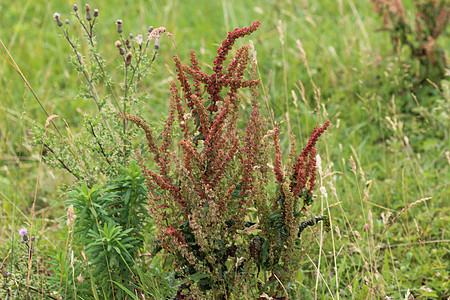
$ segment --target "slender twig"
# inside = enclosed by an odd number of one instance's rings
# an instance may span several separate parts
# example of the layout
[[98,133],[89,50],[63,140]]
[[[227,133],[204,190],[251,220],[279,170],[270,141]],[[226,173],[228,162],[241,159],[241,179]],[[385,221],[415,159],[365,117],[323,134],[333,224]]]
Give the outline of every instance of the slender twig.
[[77,174],[68,167],[61,159],[57,157],[55,152],[45,143],[44,142],[44,147],[52,153],[60,163],[63,167],[65,169],[79,180],[80,178]]
[[157,52],[158,54],[158,49],[156,49],[155,48],[153,57],[151,61],[140,73],[140,74],[144,72],[149,68],[151,67],[156,58]]
[[[98,56],[93,50],[93,55],[105,79],[110,92],[113,97],[115,104],[120,111],[120,105],[119,105],[117,97],[112,87],[108,82],[108,80],[106,80],[107,76],[102,64],[101,60],[102,60],[100,56]],[[82,26],[86,33],[89,39],[90,44],[93,49],[96,49],[95,45],[93,33],[93,29],[95,24],[96,17],[94,17],[91,27],[89,31],[88,30],[84,24],[84,23],[76,11],[75,15],[79,22]]]
[[54,300],[59,299],[55,297],[50,295],[50,293],[36,287],[29,285],[27,285],[27,289],[29,288],[30,290],[40,293],[42,296],[42,294],[46,294],[46,297],[52,299],[56,299]]
[[91,132],[96,140],[96,141],[100,148],[101,153],[102,153],[106,160],[109,165],[111,165],[111,163],[108,158],[106,154],[102,145],[97,137],[97,135],[95,133],[94,128],[91,122],[89,120],[90,129],[91,127]]
[[80,68],[83,73],[88,84],[90,89],[90,94],[96,104],[99,111],[105,123],[110,131],[112,132],[112,130],[100,107],[97,95],[96,96],[95,90],[90,77],[85,70],[83,62],[82,62],[80,54],[79,54],[77,49],[70,39],[68,33],[67,29],[66,31],[61,25],[61,29],[64,35],[64,36],[72,48],[77,58],[79,65]]

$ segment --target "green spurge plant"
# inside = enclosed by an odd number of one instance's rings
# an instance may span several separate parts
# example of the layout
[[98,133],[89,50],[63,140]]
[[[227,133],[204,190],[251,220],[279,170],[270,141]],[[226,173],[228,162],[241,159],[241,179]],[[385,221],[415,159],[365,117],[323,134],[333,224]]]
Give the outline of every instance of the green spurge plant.
[[[75,257],[84,257],[82,265],[78,260],[74,264],[70,254],[65,261],[63,258],[64,253],[60,253],[53,260],[53,268],[54,274],[50,280],[54,290],[60,290],[59,286],[64,282],[63,295],[72,295],[72,289],[78,290],[79,295],[92,295],[92,293],[98,293],[109,298],[121,299],[127,292],[140,287],[138,282],[135,278],[138,252],[144,241],[143,232],[148,229],[149,217],[146,206],[147,188],[144,182],[144,177],[138,165],[131,162],[129,168],[120,167],[119,176],[102,186],[96,185],[90,188],[84,184],[70,192],[69,191],[67,205],[72,206],[77,217],[74,221],[73,241]],[[73,285],[78,275],[83,277],[82,282]]]
[[[158,144],[158,137],[150,125],[138,116],[127,114],[120,115],[123,119],[131,121],[144,130],[150,151],[157,170],[145,167],[145,160],[141,157],[141,164],[149,191],[149,211],[159,232],[156,251],[163,249],[173,256],[177,277],[183,279],[184,283],[177,292],[176,299],[208,298],[227,299],[233,296],[247,295],[255,299],[264,293],[280,299],[291,298],[294,274],[298,269],[301,256],[300,232],[307,226],[301,223],[304,216],[309,214],[307,207],[312,204],[316,174],[316,142],[329,125],[328,121],[320,128],[316,127],[301,154],[296,158],[293,145],[289,167],[283,168],[279,143],[279,127],[269,131],[260,115],[257,89],[260,82],[256,75],[256,59],[249,46],[240,47],[227,66],[223,65],[237,39],[253,33],[261,23],[256,20],[250,27],[232,30],[218,49],[218,55],[214,61],[211,75],[202,72],[194,51],[191,51],[190,66],[182,64],[178,56],[174,59],[182,96],[175,82],[170,84],[171,95],[169,112]],[[240,131],[237,125],[241,100],[239,92],[243,88],[249,88],[251,93],[251,114],[245,132]],[[249,61],[251,79],[246,79],[244,75]],[[323,220],[329,225],[327,217],[319,216],[313,222]],[[269,164],[274,154],[274,168]]]

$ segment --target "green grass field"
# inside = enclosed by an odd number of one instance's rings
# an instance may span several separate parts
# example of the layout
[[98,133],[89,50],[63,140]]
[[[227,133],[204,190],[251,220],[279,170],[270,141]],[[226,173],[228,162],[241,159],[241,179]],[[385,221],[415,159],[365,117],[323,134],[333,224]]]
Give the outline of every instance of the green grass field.
[[[118,67],[120,60],[114,43],[117,38],[115,20],[122,19],[125,34],[146,34],[148,26],[165,26],[176,44],[162,35],[160,48],[151,75],[140,82],[139,88],[145,95],[141,114],[150,123],[159,124],[167,112],[170,97],[169,84],[176,77],[172,57],[177,54],[187,64],[191,48],[196,50],[202,68],[208,69],[218,47],[228,31],[248,26],[256,19],[263,23],[254,34],[239,41],[239,46],[252,41],[256,51],[262,84],[261,107],[269,122],[281,125],[283,153],[289,153],[289,133],[295,134],[300,146],[305,143],[312,129],[329,119],[332,125],[318,143],[324,172],[316,185],[326,187],[329,197],[318,197],[311,209],[316,212],[325,211],[331,218],[333,231],[327,233],[319,231],[297,275],[299,299],[406,299],[447,299],[450,295],[450,234],[448,230],[450,219],[450,137],[450,77],[438,82],[426,82],[414,89],[410,85],[418,64],[405,49],[397,56],[387,31],[381,30],[382,18],[374,12],[371,2],[354,0],[344,1],[233,1],[110,1],[90,2],[90,6],[100,10],[96,31],[99,51],[106,60],[105,70],[118,82],[124,72]],[[64,201],[68,199],[61,187],[72,185],[76,178],[61,169],[55,169],[41,162],[41,146],[31,146],[32,129],[36,124],[43,126],[47,117],[19,74],[10,66],[11,59],[3,48],[0,68],[0,264],[18,260],[22,254],[11,245],[20,238],[18,230],[33,224],[38,243],[34,256],[43,268],[39,276],[43,282],[47,273],[45,262],[56,249],[65,247]],[[66,1],[1,0],[0,5],[0,37],[48,113],[58,115],[61,128],[68,126],[72,135],[80,134],[84,114],[97,113],[93,100],[78,98],[83,80],[70,62],[72,53],[52,15],[59,11],[63,20],[71,15],[73,3]],[[448,28],[438,41],[448,59]],[[71,34],[82,37],[81,27],[72,24]],[[243,101],[244,119],[249,117],[249,104]],[[409,18],[413,15],[412,5],[405,4]],[[390,220],[382,220],[390,212]]]

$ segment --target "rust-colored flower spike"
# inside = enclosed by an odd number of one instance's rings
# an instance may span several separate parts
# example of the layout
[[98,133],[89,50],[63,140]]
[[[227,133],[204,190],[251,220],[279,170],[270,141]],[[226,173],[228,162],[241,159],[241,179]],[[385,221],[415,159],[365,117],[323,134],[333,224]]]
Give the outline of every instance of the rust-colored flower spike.
[[282,169],[281,160],[281,150],[279,144],[279,131],[280,127],[278,125],[275,129],[275,130],[273,138],[274,141],[275,155],[274,172],[276,177],[277,183],[281,184],[283,180],[284,177]]
[[86,15],[86,19],[89,21],[93,20],[92,19],[92,15],[90,10],[90,6],[87,4],[85,4]]
[[117,27],[117,31],[118,33],[122,33],[123,31],[122,24],[122,20],[120,19],[119,18],[116,22]]
[[223,63],[226,59],[226,57],[237,39],[246,35],[250,35],[252,33],[257,30],[258,27],[261,23],[257,20],[252,23],[252,25],[243,29],[237,28],[232,31],[228,33],[227,39],[223,40],[221,47],[217,51],[218,55],[213,63],[214,67],[213,69],[215,73],[221,73],[223,69]]
[[294,164],[292,178],[290,186],[291,190],[295,196],[299,196],[304,188],[306,188],[307,183],[309,183],[308,194],[310,194],[313,192],[315,183],[316,175],[316,153],[317,151],[315,146],[319,138],[324,132],[330,124],[328,120],[321,128],[315,127],[311,133],[310,138],[306,146],[303,148],[302,152],[297,159],[297,162]]

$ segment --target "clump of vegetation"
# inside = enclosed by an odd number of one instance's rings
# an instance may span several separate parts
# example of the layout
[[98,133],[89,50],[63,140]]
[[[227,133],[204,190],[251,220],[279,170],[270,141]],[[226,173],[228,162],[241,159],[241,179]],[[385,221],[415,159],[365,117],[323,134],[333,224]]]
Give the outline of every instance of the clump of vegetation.
[[[183,65],[178,57],[174,58],[182,94],[173,81],[170,87],[171,92],[170,109],[161,135],[162,140],[159,146],[153,128],[138,116],[122,114],[122,118],[134,123],[144,130],[150,151],[158,171],[144,167],[145,161],[144,156],[141,161],[149,190],[149,209],[158,230],[159,247],[174,256],[175,275],[184,281],[178,292],[178,297],[188,298],[192,296],[205,298],[227,299],[233,295],[246,295],[254,299],[262,294],[285,299],[292,297],[294,275],[298,270],[302,252],[301,231],[308,226],[324,220],[329,227],[328,218],[321,216],[301,223],[302,218],[311,214],[307,208],[312,204],[316,175],[316,142],[331,123],[327,122],[320,128],[316,127],[312,133],[308,143],[299,156],[295,156],[295,142],[290,155],[291,160],[287,165],[282,164],[279,143],[279,127],[269,130],[260,114],[258,88],[260,81],[256,75],[256,57],[248,45],[239,48],[226,67],[224,63],[236,40],[255,31],[261,22],[255,21],[250,27],[232,30],[217,51],[218,55],[214,61],[211,75],[202,72],[197,61],[195,52],[191,50],[191,66]],[[252,111],[244,134],[237,125],[241,100],[239,90],[243,88],[249,88]],[[247,65],[251,60],[250,80],[244,78]],[[274,160],[274,167],[269,167],[270,160]]]
[[[395,23],[387,16],[387,32],[376,32],[382,18],[372,11],[372,1],[271,1],[261,6],[206,2],[167,2],[163,6],[137,2],[127,4],[114,0],[100,10],[76,4],[69,22],[64,15],[49,13],[48,5],[35,1],[2,14],[0,45],[4,60],[0,67],[2,98],[0,109],[0,298],[143,299],[245,298],[250,299],[378,299],[445,298],[449,297],[448,242],[449,208],[447,204],[450,154],[448,146],[450,80],[425,75],[427,68],[400,37],[390,40],[388,34],[395,36]],[[248,48],[240,35],[221,63],[208,60],[216,55],[217,34],[257,19],[264,25],[250,36],[258,51],[258,65],[252,46]],[[419,50],[414,12],[423,9],[414,3],[443,3],[436,1],[403,1],[408,39]],[[139,30],[144,19],[170,27],[182,42],[178,45],[162,27]],[[448,25],[435,41],[447,60]],[[304,150],[294,144],[293,134],[306,143]],[[198,49],[189,62],[185,49]],[[327,127],[326,139],[313,142]],[[150,132],[146,137],[133,122]],[[316,124],[323,124],[315,129],[308,143],[309,133]],[[16,80],[16,71],[26,84]],[[389,1],[394,8],[401,1]],[[115,20],[125,14],[127,19]]]
[[439,84],[440,81],[445,78],[446,60],[444,51],[437,43],[438,38],[443,34],[445,34],[450,15],[450,10],[448,0],[422,0],[414,2],[415,9],[414,18],[410,17],[401,0],[371,0],[375,5],[375,11],[383,17],[384,29],[390,31],[391,41],[398,54],[404,46],[409,49],[411,57],[419,62],[420,66],[415,76],[418,84],[424,83],[427,79]]
[[[151,257],[157,260],[156,255],[163,250],[170,258],[174,272],[161,281],[176,282],[164,291],[183,298],[198,297],[215,297],[223,300],[238,295],[257,297],[263,295],[286,299],[295,296],[294,279],[300,263],[303,246],[300,238],[303,230],[322,221],[330,228],[327,216],[315,216],[307,209],[313,203],[316,177],[316,143],[330,123],[314,128],[308,143],[299,156],[295,154],[295,142],[293,140],[289,163],[283,165],[279,141],[280,127],[268,129],[260,114],[258,88],[260,81],[257,77],[256,54],[249,46],[242,46],[226,67],[225,62],[236,41],[256,30],[261,23],[257,20],[248,28],[232,30],[223,42],[213,63],[213,73],[209,75],[201,71],[195,52],[191,50],[191,66],[183,65],[179,57],[174,58],[181,94],[175,82],[170,85],[170,109],[159,138],[152,127],[136,115],[140,111],[130,111],[137,106],[137,82],[148,73],[159,48],[159,39],[166,29],[150,27],[146,41],[142,35],[123,37],[123,20],[116,20],[116,28],[119,38],[115,43],[124,71],[121,96],[115,95],[113,82],[108,76],[96,44],[95,25],[100,12],[85,5],[85,18],[80,16],[78,6],[74,5],[74,15],[85,34],[89,53],[88,60],[81,55],[80,48],[69,34],[69,20],[62,22],[60,14],[54,13],[54,19],[74,53],[72,62],[85,81],[81,96],[93,100],[98,112],[97,116],[86,116],[84,122],[85,134],[77,141],[70,135],[64,138],[56,123],[57,115],[49,115],[45,127],[35,129],[34,142],[46,151],[45,162],[63,169],[75,177],[77,184],[67,190],[67,210],[66,247],[52,256],[48,289],[59,298],[84,297],[122,298],[134,295],[153,295],[151,284],[144,272],[146,262],[139,257],[146,235],[153,232],[149,224],[154,222],[157,232]],[[132,121],[144,130],[149,150],[137,144],[138,153],[151,152],[154,162],[151,168],[145,167],[145,156],[134,156],[136,129],[129,126]],[[239,128],[241,98],[240,89],[249,88],[252,111],[244,133]],[[146,53],[151,40],[155,49],[151,59]],[[106,94],[100,98],[97,86],[106,86]],[[250,79],[245,78],[247,66],[251,61]]]

